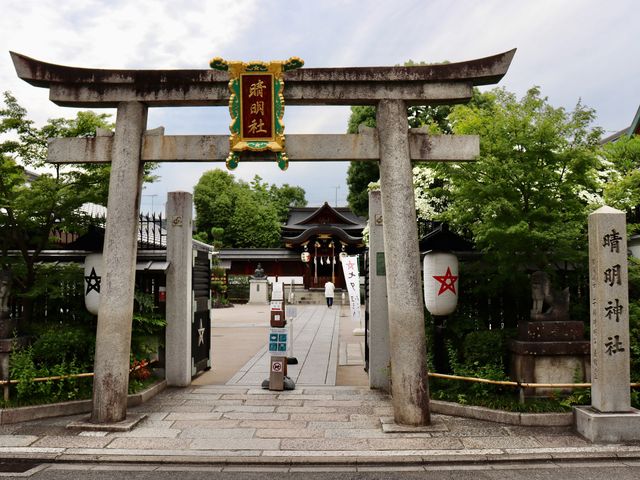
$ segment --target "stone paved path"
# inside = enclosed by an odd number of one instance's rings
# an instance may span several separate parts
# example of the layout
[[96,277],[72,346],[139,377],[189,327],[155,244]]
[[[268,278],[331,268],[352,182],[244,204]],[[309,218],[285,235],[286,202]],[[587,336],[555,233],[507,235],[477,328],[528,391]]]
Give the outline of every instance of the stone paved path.
[[147,418],[130,432],[77,432],[65,428],[70,422],[82,418],[76,416],[1,426],[0,453],[5,457],[35,456],[63,461],[77,460],[110,461],[261,463],[295,464],[300,463],[407,462],[414,463],[533,459],[548,460],[567,458],[640,458],[640,445],[591,445],[566,427],[522,427],[434,414],[432,426],[421,432],[386,433],[382,427],[389,422],[392,409],[388,396],[364,387],[305,387],[281,393],[238,386],[198,386],[184,389],[169,389],[143,405],[133,408],[131,412],[147,414]]
[[[298,365],[288,365],[288,375],[298,386],[309,385],[335,385],[338,354],[338,342],[340,306],[330,309],[323,305],[297,305],[297,317],[292,321],[293,339],[293,355],[298,359]],[[269,362],[270,356],[268,352],[265,337],[265,345],[228,381],[226,385],[235,385],[258,386],[269,377]]]

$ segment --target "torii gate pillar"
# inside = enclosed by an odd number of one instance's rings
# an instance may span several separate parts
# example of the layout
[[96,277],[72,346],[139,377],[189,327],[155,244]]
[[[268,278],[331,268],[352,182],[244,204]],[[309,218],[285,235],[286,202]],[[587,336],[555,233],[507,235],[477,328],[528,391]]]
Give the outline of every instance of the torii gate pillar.
[[388,303],[391,371],[391,389],[395,422],[408,425],[426,425],[430,421],[424,313],[420,273],[420,258],[416,218],[412,168],[409,148],[407,110],[403,100],[383,100],[378,103],[377,122],[380,151],[380,171],[386,275]]
[[93,404],[91,423],[112,423],[125,420],[126,416],[132,317],[133,311],[137,242],[137,231],[144,165],[141,161],[142,138],[146,128],[147,108],[142,102],[121,102],[117,108],[116,126],[113,144],[111,170],[109,184],[108,209],[103,254],[105,259],[104,272],[101,282],[101,297],[97,325],[93,391]]

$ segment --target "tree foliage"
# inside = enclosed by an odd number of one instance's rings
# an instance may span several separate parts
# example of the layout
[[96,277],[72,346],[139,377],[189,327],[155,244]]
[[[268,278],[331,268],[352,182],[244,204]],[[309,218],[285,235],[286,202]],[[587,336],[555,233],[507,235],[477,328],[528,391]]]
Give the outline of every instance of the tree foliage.
[[506,274],[523,265],[541,269],[565,262],[582,262],[586,252],[585,220],[589,212],[588,193],[598,190],[596,168],[598,164],[597,150],[600,130],[590,128],[596,113],[578,103],[572,112],[552,107],[537,88],[531,88],[520,101],[513,94],[499,88],[483,95],[485,100],[482,105],[456,106],[450,117],[456,133],[480,135],[481,143],[480,155],[476,162],[464,164],[440,164],[437,168],[450,183],[450,203],[444,215],[449,224],[461,232],[471,234],[476,246],[496,261]]
[[624,136],[612,143],[608,143],[603,147],[602,154],[605,163],[603,193],[604,202],[608,205],[627,212],[627,218],[629,222],[629,233],[640,233],[640,136],[634,136]]
[[[360,216],[368,217],[368,187],[369,183],[379,180],[379,167],[377,162],[350,162],[347,173],[347,181],[348,191],[347,200],[349,205],[353,212]],[[376,124],[376,109],[372,106],[351,106],[352,112],[348,122],[347,133],[353,134],[357,133],[361,125],[368,127],[375,128]]]
[[[54,173],[28,174],[24,168],[39,169],[45,166],[48,139],[55,137],[94,137],[97,128],[113,128],[108,115],[91,112],[78,112],[75,118],[69,119],[59,118],[50,120],[41,128],[28,118],[27,112],[9,92],[4,92],[4,106],[0,110],[0,204],[0,269],[12,271],[14,292],[28,299],[38,277],[38,263],[42,250],[51,246],[51,234],[55,229],[80,232],[86,224],[86,216],[78,209],[86,202],[106,204],[108,185],[109,167],[102,165],[78,166],[56,166]],[[145,171],[150,172],[154,165],[148,165]],[[8,252],[16,249],[20,255]]]
[[203,174],[194,189],[194,201],[196,212],[196,230],[199,239],[211,243],[215,243],[219,246],[243,248],[255,247],[262,248],[277,247],[280,243],[281,223],[287,219],[289,207],[298,207],[307,205],[303,188],[286,184],[280,187],[262,181],[261,177],[256,175],[250,183],[235,179],[230,173],[220,170],[211,170]]
[[269,184],[263,181],[259,175],[255,175],[253,180],[249,183],[250,189],[259,196],[261,202],[270,204],[275,208],[280,222],[284,222],[287,220],[290,207],[304,207],[307,203],[305,196],[305,192],[303,188],[298,186],[292,186],[288,184],[284,184],[280,187],[274,184]]
[[[379,167],[377,162],[351,162],[347,174],[348,195],[347,200],[350,207],[357,215],[368,217],[368,185],[372,182],[379,180]],[[426,128],[430,133],[439,134],[448,134],[452,132],[448,117],[452,107],[446,105],[437,106],[410,106],[407,110],[407,115],[410,128]],[[351,115],[349,119],[347,133],[357,133],[360,125],[376,128],[376,109],[372,106],[353,106]],[[424,65],[424,62],[417,64],[409,60],[404,66]]]

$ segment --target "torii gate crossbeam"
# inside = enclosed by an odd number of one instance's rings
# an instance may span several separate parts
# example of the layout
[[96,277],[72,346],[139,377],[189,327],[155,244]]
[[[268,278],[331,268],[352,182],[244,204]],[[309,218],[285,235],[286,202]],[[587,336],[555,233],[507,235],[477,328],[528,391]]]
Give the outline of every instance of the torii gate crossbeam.
[[[386,275],[388,296],[392,393],[395,422],[419,426],[430,422],[422,291],[412,178],[412,161],[439,160],[435,141],[424,135],[409,134],[406,111],[407,105],[430,105],[460,103],[470,100],[474,86],[497,83],[506,73],[516,49],[498,55],[465,62],[412,67],[380,67],[301,69],[283,74],[287,85],[284,95],[287,105],[351,105],[368,104],[377,106],[377,135],[356,135],[338,140],[341,149],[334,150],[336,156],[349,156],[346,152],[354,153],[350,159],[380,160]],[[126,401],[135,268],[135,222],[139,208],[143,162],[152,160],[177,161],[177,152],[182,152],[182,160],[207,161],[208,157],[217,157],[220,148],[214,136],[207,140],[216,145],[215,152],[194,152],[193,138],[145,135],[147,108],[157,106],[226,106],[228,101],[227,75],[209,70],[109,70],[66,67],[42,62],[11,52],[18,77],[36,86],[49,89],[51,101],[61,106],[100,108],[117,108],[116,129],[113,139],[53,141],[51,159],[64,164],[64,157],[77,162],[84,153],[90,161],[112,162],[104,254],[106,258],[97,333],[92,422],[111,423],[126,419]],[[468,160],[477,148],[477,139],[461,140],[471,150],[442,160]],[[290,162],[296,160],[295,140],[287,141]],[[87,154],[91,148],[99,146],[102,150]],[[350,138],[356,144],[345,146]]]

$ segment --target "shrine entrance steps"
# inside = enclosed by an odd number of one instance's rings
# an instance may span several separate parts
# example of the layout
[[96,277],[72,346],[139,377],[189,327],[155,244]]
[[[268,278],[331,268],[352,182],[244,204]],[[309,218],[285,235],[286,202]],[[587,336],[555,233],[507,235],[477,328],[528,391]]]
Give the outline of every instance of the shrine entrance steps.
[[[326,301],[323,287],[322,289],[294,290],[294,304],[309,305],[321,304],[326,305]],[[347,301],[346,294],[344,290],[335,288],[334,303],[340,306],[343,302],[342,295],[343,291],[345,295],[344,303]]]

